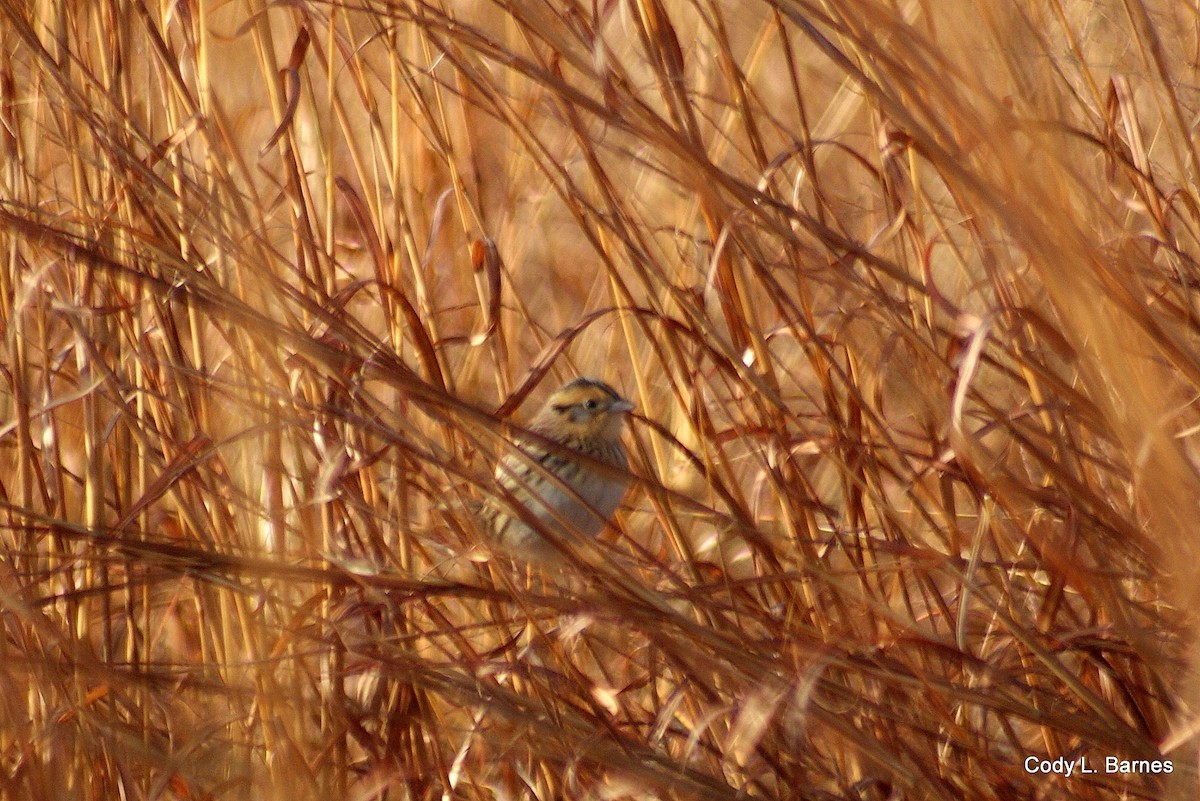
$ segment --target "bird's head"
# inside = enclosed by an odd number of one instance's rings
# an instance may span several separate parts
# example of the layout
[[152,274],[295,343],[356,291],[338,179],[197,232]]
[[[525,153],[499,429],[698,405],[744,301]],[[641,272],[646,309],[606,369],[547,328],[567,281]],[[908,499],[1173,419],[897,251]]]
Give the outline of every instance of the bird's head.
[[620,396],[613,388],[601,381],[588,378],[581,378],[570,382],[552,394],[532,426],[538,432],[562,441],[598,438],[618,438],[628,414],[635,406]]

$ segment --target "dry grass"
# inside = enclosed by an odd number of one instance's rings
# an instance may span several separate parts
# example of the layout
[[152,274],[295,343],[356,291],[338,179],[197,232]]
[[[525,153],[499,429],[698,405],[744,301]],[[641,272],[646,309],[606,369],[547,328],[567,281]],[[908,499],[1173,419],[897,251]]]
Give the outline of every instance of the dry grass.
[[[1200,432],[1200,199],[1197,195],[1200,15],[1176,0],[967,2],[656,0],[393,3],[2,2],[0,26],[0,539],[0,798],[11,799],[822,799],[1195,798],[1197,784]],[[503,419],[521,420],[554,385],[576,374],[600,375],[639,404],[630,443],[639,482],[615,528],[572,564],[531,573],[489,554],[471,508],[488,489]],[[1090,759],[1094,775],[1031,776],[1025,757]],[[1108,757],[1173,760],[1171,775],[1104,773]]]

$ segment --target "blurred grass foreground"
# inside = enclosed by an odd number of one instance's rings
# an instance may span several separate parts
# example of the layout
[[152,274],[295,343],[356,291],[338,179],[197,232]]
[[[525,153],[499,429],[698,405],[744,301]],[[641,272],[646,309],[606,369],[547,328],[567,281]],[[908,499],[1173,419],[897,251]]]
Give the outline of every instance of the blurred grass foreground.
[[[2,0],[0,29],[0,799],[705,799],[1195,799],[1200,725],[1200,264],[1200,12],[1182,1],[591,0],[279,2]],[[639,406],[628,438],[636,484],[610,531],[551,566],[527,566],[491,551],[478,518],[504,438],[561,382],[579,374],[603,377]]]

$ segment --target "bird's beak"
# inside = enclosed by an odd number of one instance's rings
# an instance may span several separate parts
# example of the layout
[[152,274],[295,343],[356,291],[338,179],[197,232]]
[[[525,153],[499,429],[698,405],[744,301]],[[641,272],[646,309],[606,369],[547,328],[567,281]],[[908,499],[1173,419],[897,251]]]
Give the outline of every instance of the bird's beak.
[[634,404],[626,400],[622,399],[613,403],[609,410],[612,413],[626,413],[635,409]]

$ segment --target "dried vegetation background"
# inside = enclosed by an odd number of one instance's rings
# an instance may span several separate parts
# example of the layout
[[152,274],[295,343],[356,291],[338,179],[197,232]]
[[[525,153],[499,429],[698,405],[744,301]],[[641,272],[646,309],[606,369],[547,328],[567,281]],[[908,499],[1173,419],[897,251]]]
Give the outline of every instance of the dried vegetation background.
[[[969,2],[638,0],[492,2],[2,2],[0,20],[0,797],[16,799],[947,799],[1195,797],[1197,783],[1198,425],[1200,14],[1178,0]],[[530,570],[490,553],[475,515],[504,433],[564,379],[603,376],[639,405],[628,441],[638,480],[615,526],[587,553],[554,569]],[[1025,758],[1172,759],[1173,774],[1030,775]]]

